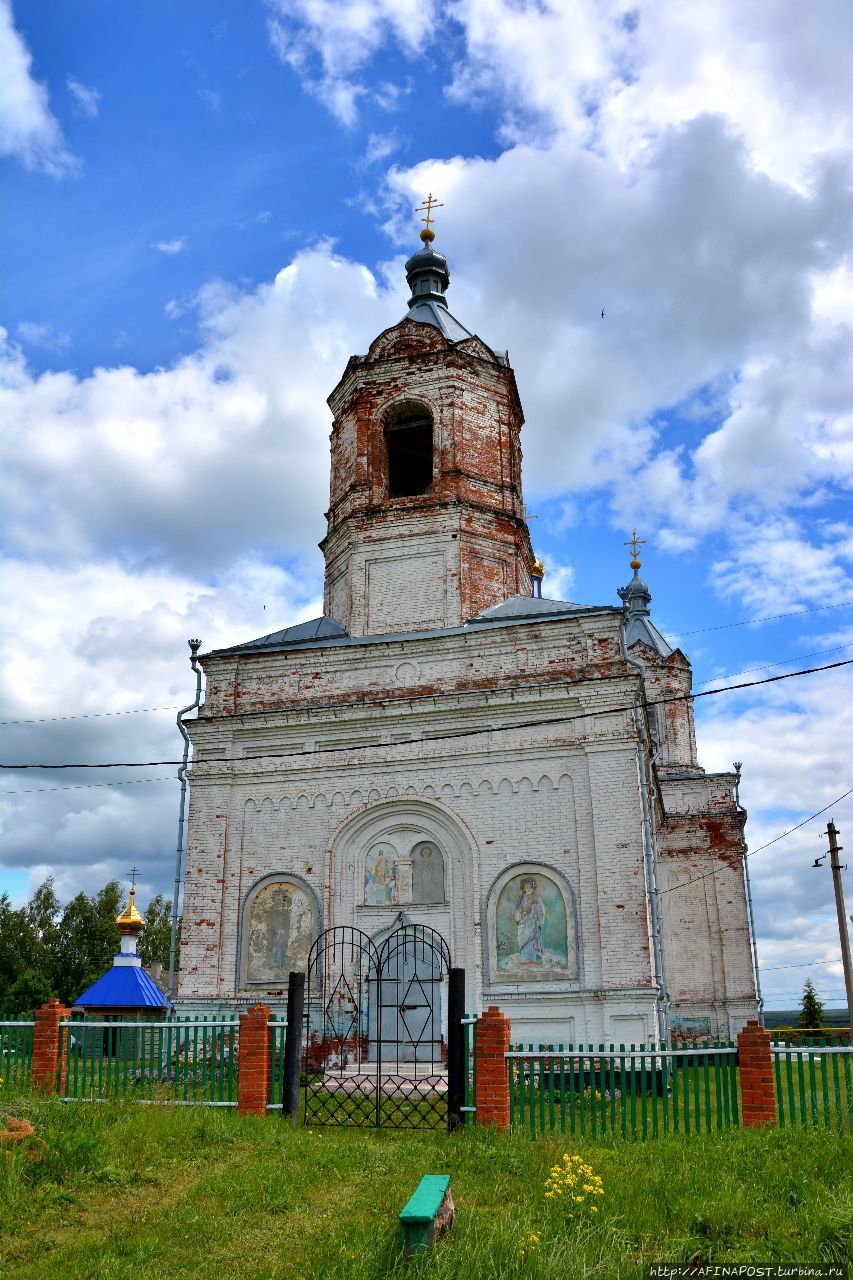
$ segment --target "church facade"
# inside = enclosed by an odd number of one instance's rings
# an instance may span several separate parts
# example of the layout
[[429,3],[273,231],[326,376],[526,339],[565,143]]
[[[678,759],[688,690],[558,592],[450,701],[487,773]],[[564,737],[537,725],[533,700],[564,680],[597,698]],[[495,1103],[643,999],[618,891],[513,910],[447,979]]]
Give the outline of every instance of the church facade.
[[175,1003],[186,1012],[285,1002],[288,972],[305,967],[312,942],[326,928],[350,924],[379,943],[405,922],[430,926],[447,941],[452,963],[466,970],[469,1009],[496,1003],[512,1020],[514,1038],[535,1041],[639,1043],[671,1036],[731,1036],[757,1009],[744,858],[744,812],[737,800],[737,773],[707,774],[697,762],[688,659],[655,629],[637,559],[620,607],[543,599],[524,511],[521,480],[522,409],[510,361],[460,325],[447,308],[448,269],[429,232],[405,268],[412,292],[407,315],[349,362],[332,395],[331,476],[323,618],[202,656],[207,691],[197,719],[186,723],[193,746],[181,955]]

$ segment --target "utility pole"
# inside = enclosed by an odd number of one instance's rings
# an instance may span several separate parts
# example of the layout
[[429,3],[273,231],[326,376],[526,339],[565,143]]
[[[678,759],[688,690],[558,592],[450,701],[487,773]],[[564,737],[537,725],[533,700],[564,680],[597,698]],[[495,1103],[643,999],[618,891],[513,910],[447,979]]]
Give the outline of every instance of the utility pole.
[[[832,872],[836,903],[848,1010],[848,1017],[850,1021],[849,1040],[853,1046],[853,969],[851,969],[851,956],[841,873],[843,869],[839,856],[842,849],[837,840],[838,833],[834,823],[831,819],[827,826],[827,834],[829,841],[830,863]],[[816,859],[815,866],[818,866],[823,859]]]

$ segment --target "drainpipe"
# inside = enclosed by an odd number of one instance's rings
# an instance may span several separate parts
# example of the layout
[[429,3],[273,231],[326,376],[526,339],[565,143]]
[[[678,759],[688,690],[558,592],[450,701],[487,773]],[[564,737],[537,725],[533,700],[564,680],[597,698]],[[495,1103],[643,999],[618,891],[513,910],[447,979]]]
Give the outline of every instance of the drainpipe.
[[640,683],[635,698],[635,720],[638,733],[637,748],[644,835],[644,860],[652,929],[652,948],[655,980],[658,987],[658,1010],[659,1036],[668,1049],[672,1048],[668,1014],[670,999],[666,981],[657,882],[657,842],[653,806],[648,798],[651,788],[651,768],[660,753],[660,747],[649,757],[647,752],[648,738],[642,713],[641,699],[645,691],[645,674],[642,665],[629,657],[625,650],[625,661],[639,673]]
[[183,717],[191,711],[196,710],[200,706],[202,683],[202,672],[197,656],[202,642],[197,639],[192,639],[188,641],[191,652],[191,666],[196,676],[196,689],[194,702],[178,712],[176,724],[184,740],[183,760],[177,775],[181,785],[174,887],[172,909],[167,997],[171,999],[174,991],[177,942],[178,903],[181,885],[182,859],[184,844],[185,815],[187,792],[187,774],[190,746],[190,739],[183,723]]
[[[757,951],[755,927],[748,858],[748,845],[744,842],[743,849],[743,868],[747,902],[750,951],[758,1006],[759,1022],[763,1027],[764,1023],[763,1016],[764,1004],[761,988]],[[742,762],[734,762],[733,766],[736,775],[735,788],[735,803],[739,812],[745,812],[739,798],[739,791]]]

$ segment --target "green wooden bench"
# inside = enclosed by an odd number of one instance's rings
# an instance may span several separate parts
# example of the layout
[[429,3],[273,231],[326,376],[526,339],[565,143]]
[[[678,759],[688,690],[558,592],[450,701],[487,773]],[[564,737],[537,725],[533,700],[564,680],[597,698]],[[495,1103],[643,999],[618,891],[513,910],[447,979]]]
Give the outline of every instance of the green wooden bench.
[[424,1175],[416,1190],[399,1214],[404,1252],[406,1257],[433,1244],[437,1236],[449,1228],[455,1220],[455,1210],[450,1191],[450,1175]]

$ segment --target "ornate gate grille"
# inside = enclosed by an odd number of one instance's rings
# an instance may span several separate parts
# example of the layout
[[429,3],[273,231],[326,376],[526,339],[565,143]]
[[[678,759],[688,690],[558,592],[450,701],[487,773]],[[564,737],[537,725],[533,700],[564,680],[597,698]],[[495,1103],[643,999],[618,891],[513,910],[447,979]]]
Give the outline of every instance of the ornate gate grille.
[[305,1123],[336,1124],[370,1127],[444,1128],[447,1124],[446,997],[450,958],[446,941],[430,927],[405,924],[378,946],[364,932],[346,925],[326,930],[314,943],[310,952],[306,988],[304,1051]]

